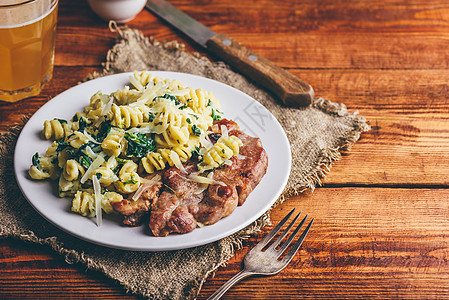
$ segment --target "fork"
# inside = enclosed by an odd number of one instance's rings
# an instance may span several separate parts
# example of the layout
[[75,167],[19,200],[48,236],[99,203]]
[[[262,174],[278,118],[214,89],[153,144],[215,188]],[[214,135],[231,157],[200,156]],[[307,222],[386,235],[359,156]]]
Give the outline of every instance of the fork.
[[314,218],[309,223],[296,242],[284,257],[280,260],[279,258],[295,237],[309,215],[306,215],[284,243],[277,249],[282,240],[283,240],[299,217],[301,213],[300,211],[293,220],[277,239],[265,250],[263,250],[288,220],[294,212],[295,208],[282,219],[280,223],[275,226],[264,238],[245,255],[244,260],[244,265],[243,269],[228,281],[207,299],[212,300],[221,298],[226,291],[239,281],[249,276],[256,275],[273,275],[278,273],[287,266],[300,247],[313,224]]

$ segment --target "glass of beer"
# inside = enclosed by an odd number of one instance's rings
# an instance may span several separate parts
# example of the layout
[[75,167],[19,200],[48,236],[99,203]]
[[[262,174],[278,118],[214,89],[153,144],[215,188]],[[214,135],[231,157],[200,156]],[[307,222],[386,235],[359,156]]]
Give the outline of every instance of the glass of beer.
[[55,38],[58,0],[0,0],[0,101],[13,102],[32,96],[38,95],[41,91],[43,87],[52,77],[54,58]]

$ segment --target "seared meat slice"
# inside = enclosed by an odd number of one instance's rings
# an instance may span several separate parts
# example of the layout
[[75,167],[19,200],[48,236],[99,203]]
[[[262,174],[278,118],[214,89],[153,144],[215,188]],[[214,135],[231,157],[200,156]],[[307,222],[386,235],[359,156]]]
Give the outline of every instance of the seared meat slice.
[[240,131],[234,130],[229,133],[230,135],[234,135],[241,139],[243,143],[243,147],[240,147],[239,155],[231,158],[232,164],[229,169],[225,169],[219,170],[217,176],[222,176],[232,178],[239,195],[239,205],[243,204],[248,196],[258,184],[267,171],[268,163],[268,156],[259,138],[251,137]]
[[159,176],[159,180],[157,180],[153,183],[148,185],[137,200],[132,199],[134,193],[129,195],[128,199],[124,199],[118,202],[110,202],[113,209],[119,213],[124,216],[123,222],[125,225],[134,226],[140,225],[143,217],[150,211],[152,203],[156,200],[159,194],[162,184],[162,180],[158,174],[154,175],[150,175],[145,179],[151,179],[155,177],[155,176]]
[[231,158],[232,166],[223,166],[214,171],[213,179],[220,182],[224,182],[225,186],[215,184],[210,186],[205,197],[198,206],[198,211],[194,215],[198,221],[206,225],[213,224],[222,218],[232,213],[238,205],[242,205],[250,193],[257,185],[266,172],[268,164],[268,156],[262,146],[260,139],[251,137],[238,130],[233,130],[228,134],[238,136],[242,141],[244,146],[240,147],[239,155]]
[[227,127],[228,131],[237,130],[239,130],[239,127],[237,123],[231,120],[225,119],[220,119],[222,120],[215,121],[211,128],[211,131],[215,134],[220,134],[221,136],[221,125],[225,125]]
[[[196,212],[198,203],[202,200],[205,192],[195,193],[199,188],[199,184],[185,178],[189,174],[184,174],[179,169],[172,167],[165,172],[163,176],[164,180],[164,190],[152,206],[151,211],[149,226],[155,236],[165,236],[171,233],[184,233],[189,232],[196,228],[197,222],[192,213]],[[194,164],[185,165],[186,172],[190,173],[197,170]]]
[[210,225],[215,223],[222,218],[232,213],[237,206],[238,202],[238,194],[236,189],[234,185],[230,184],[228,180],[224,178],[219,178],[222,179],[225,184],[224,186],[219,184],[210,185],[204,198],[198,206],[198,209],[194,215],[197,221],[205,225]]
[[[153,206],[150,218],[149,226],[153,234],[159,237],[166,236],[171,233],[186,233],[195,229],[197,225],[197,221],[190,212],[188,207],[185,203],[181,203],[181,199],[175,194],[169,192],[163,191],[158,199]],[[202,195],[200,195],[198,200],[199,201]],[[189,200],[193,201],[195,200],[191,199]]]

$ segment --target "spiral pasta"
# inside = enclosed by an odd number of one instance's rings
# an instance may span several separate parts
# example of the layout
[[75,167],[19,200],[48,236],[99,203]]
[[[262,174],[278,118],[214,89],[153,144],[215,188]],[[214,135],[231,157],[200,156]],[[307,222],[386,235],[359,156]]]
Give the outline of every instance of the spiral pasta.
[[83,167],[82,167],[80,163],[73,159],[68,159],[63,169],[63,174],[64,178],[68,181],[72,181],[77,179],[84,175],[85,171]]
[[126,146],[126,141],[124,137],[125,134],[123,130],[117,129],[113,129],[104,139],[101,144],[101,147],[105,153],[109,156],[119,157],[118,156],[125,150]]
[[73,134],[68,137],[67,142],[74,148],[78,149],[89,141],[89,139],[84,133],[77,131],[76,130]]
[[44,125],[43,130],[42,132],[45,138],[48,139],[54,138],[56,140],[66,137],[72,134],[73,132],[72,128],[70,123],[64,120],[54,119],[52,120],[48,120],[44,121]]
[[120,128],[127,129],[131,127],[136,127],[140,126],[144,122],[148,120],[148,108],[142,107],[132,107],[125,105],[119,106],[113,103],[111,109],[107,116],[108,119],[111,120],[111,125],[115,126]]
[[228,136],[226,137],[221,137],[206,153],[203,157],[203,161],[198,165],[198,169],[201,171],[213,169],[218,167],[231,157],[239,153],[239,147],[242,146],[242,141],[238,137],[234,136]]
[[[96,215],[95,206],[95,199],[93,194],[88,192],[82,191],[78,191],[75,195],[72,204],[71,210],[80,214],[84,216],[93,217]],[[110,203],[123,200],[123,196],[115,192],[107,192],[102,195],[101,200],[101,208],[107,213],[112,213],[113,209]]]
[[115,188],[122,193],[127,194],[134,192],[139,188],[141,182],[140,177],[137,172],[138,168],[137,164],[130,160],[124,164],[120,170],[119,175],[119,180],[114,182]]

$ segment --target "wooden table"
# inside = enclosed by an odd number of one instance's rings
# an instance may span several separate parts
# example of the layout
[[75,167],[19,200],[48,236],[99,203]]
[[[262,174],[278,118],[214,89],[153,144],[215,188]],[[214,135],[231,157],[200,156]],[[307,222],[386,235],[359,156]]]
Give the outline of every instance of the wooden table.
[[[273,210],[272,217],[276,223],[292,206],[307,211],[317,219],[303,246],[291,264],[277,276],[249,278],[238,284],[225,295],[225,299],[360,298],[449,298],[449,70],[449,2],[436,0],[384,1],[276,0],[208,1],[173,0],[172,3],[217,32],[225,33],[311,84],[318,96],[345,103],[350,110],[359,110],[372,127],[334,166],[321,187],[294,198]],[[113,281],[94,271],[86,271],[84,266],[66,264],[63,259],[45,247],[32,245],[11,239],[2,239],[0,243],[0,298],[43,298],[63,296],[77,298],[127,299],[138,298],[127,293]],[[88,74],[99,69],[108,49],[113,45],[116,34],[109,31],[107,24],[91,12],[85,1],[62,0],[59,8],[54,78],[40,96],[13,104],[0,104],[0,130],[5,131],[25,115],[33,113],[52,97],[76,84]],[[143,11],[128,25],[162,41],[176,40],[187,43],[187,50],[203,52],[179,33],[147,11]],[[257,236],[248,240],[231,261],[204,284],[198,299],[204,299],[239,270],[243,256],[261,237]],[[269,231],[269,226],[261,235]]]

